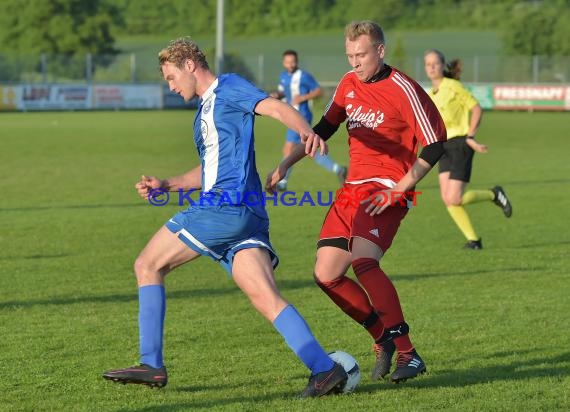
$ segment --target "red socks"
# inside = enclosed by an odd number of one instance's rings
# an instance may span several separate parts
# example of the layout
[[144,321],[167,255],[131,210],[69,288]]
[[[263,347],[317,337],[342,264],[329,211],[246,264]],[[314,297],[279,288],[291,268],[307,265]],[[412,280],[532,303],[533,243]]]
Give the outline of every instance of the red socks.
[[[381,269],[377,260],[370,258],[361,258],[353,261],[352,266],[358,280],[367,293],[370,301],[380,316],[382,321],[388,328],[404,322],[404,318],[397,292],[392,282]],[[393,339],[399,352],[407,352],[413,350],[413,346],[407,334]]]
[[[384,336],[386,324],[386,331],[389,331],[390,327],[405,324],[403,314],[397,292],[392,282],[381,269],[377,260],[370,258],[361,258],[353,261],[352,266],[360,284],[345,276],[330,282],[317,282],[318,286],[350,317],[365,327],[373,338],[377,342]],[[393,340],[399,352],[409,352],[414,348],[406,332],[403,336],[394,334]]]
[[359,284],[346,276],[343,276],[331,282],[316,282],[319,287],[330,297],[333,302],[343,310],[346,314],[366,328],[374,340],[378,339],[383,335],[384,326],[371,304],[367,294]]

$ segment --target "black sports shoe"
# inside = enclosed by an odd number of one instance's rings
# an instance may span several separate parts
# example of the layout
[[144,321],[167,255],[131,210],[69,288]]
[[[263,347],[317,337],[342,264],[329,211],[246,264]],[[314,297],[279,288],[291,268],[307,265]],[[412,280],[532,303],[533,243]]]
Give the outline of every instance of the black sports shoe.
[[421,374],[425,373],[427,369],[425,364],[415,349],[410,352],[399,352],[397,358],[397,369],[392,373],[391,378],[392,382],[397,383],[407,381],[405,380],[414,378]]
[[346,383],[348,376],[346,372],[342,366],[335,362],[333,368],[328,371],[321,372],[315,375],[311,375],[307,386],[304,391],[300,395],[301,398],[316,397],[320,397],[326,395],[340,392]]
[[378,380],[383,378],[390,372],[392,360],[393,355],[396,349],[395,345],[392,339],[382,344],[376,343],[373,345],[373,349],[376,355],[376,362],[373,368],[371,376],[371,380]]
[[152,387],[162,388],[166,385],[168,380],[166,368],[164,366],[160,368],[152,368],[151,366],[144,364],[139,365],[126,368],[107,371],[103,373],[102,377],[105,379],[124,384],[130,383],[135,384],[143,384]]
[[483,249],[482,243],[482,239],[481,238],[477,240],[470,240],[464,245],[464,249],[480,250]]
[[512,213],[512,206],[505,192],[501,186],[494,186],[491,190],[494,194],[493,202],[498,206],[502,208],[504,214],[507,218],[511,217]]

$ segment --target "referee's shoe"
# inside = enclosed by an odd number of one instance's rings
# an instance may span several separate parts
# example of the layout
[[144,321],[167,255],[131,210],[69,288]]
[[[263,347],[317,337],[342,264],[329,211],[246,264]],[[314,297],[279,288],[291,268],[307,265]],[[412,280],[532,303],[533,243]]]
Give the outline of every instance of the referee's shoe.
[[501,186],[494,186],[491,190],[494,194],[493,202],[503,210],[504,214],[507,218],[511,217],[512,213],[512,206],[505,192]]

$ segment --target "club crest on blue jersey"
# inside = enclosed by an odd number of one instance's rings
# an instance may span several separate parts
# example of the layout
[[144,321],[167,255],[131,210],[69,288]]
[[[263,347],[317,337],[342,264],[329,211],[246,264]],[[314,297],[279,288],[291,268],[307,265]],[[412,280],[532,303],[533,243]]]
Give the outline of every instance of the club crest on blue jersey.
[[203,119],[201,119],[201,124],[200,128],[202,137],[204,141],[207,138],[208,134],[208,126],[207,122]]
[[204,114],[208,114],[211,108],[212,104],[212,99],[210,98],[205,102],[204,103],[203,108],[203,112]]

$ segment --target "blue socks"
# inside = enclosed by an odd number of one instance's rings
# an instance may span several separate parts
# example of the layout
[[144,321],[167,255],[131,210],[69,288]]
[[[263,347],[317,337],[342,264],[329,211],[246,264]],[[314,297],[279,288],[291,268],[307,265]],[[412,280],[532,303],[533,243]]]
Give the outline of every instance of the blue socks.
[[147,285],[139,288],[139,333],[141,362],[155,368],[159,368],[163,366],[163,356],[162,352],[163,342],[163,330],[166,305],[165,290],[163,285]]
[[337,172],[339,168],[339,165],[332,160],[328,155],[322,155],[317,151],[316,156],[315,154],[314,160],[317,164],[329,171],[334,173],[338,173]]
[[313,375],[321,372],[330,370],[335,364],[316,340],[302,316],[296,310],[292,305],[287,305],[279,314],[273,322],[274,326],[283,337],[288,345],[302,362],[310,369]]
[[[162,354],[163,338],[163,332],[166,304],[165,290],[163,285],[150,285],[139,288],[139,330],[141,362],[155,368],[164,367]],[[312,374],[330,370],[335,364],[316,340],[305,321],[292,305],[287,305],[274,320],[273,325],[283,337],[287,344],[304,364],[310,369]]]

